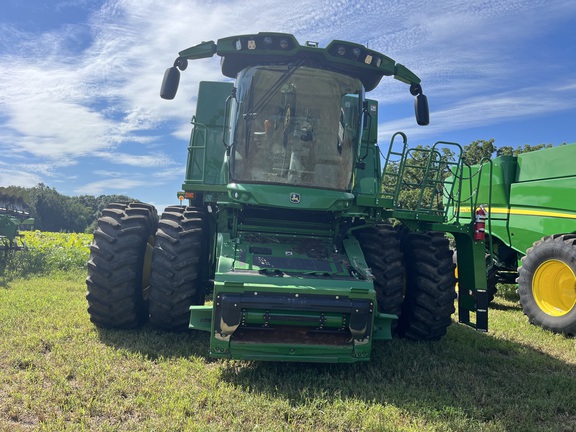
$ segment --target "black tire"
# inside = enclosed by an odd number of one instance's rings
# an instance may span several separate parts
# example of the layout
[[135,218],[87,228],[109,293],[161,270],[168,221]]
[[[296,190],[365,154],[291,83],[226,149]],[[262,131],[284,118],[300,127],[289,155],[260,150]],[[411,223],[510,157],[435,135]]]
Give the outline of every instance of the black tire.
[[497,270],[495,261],[490,267],[491,258],[489,253],[486,255],[487,277],[487,287],[488,303],[491,303],[494,299],[497,292],[498,291],[497,286],[498,281],[497,276]]
[[445,335],[448,327],[452,322],[451,317],[455,310],[454,306],[456,278],[454,274],[455,266],[452,260],[452,250],[450,250],[448,241],[441,232],[416,233],[403,231],[402,236],[402,247],[406,269],[406,289],[402,312],[398,325],[398,336],[413,340],[436,340]]
[[[400,247],[400,242],[395,231],[391,225],[383,224],[356,231],[355,235],[360,244],[367,263],[374,277],[374,285],[377,297],[378,312],[400,315],[402,311],[403,293],[404,285],[403,280],[405,271],[403,263],[403,256]],[[394,332],[398,321],[394,321],[392,328]]]
[[107,328],[133,328],[145,322],[148,316],[149,263],[158,221],[157,212],[153,206],[142,203],[130,202],[132,203],[111,203],[102,213],[95,231],[88,264],[87,290],[88,310],[91,321],[97,326]]
[[189,306],[203,304],[206,290],[208,263],[204,212],[194,207],[174,207],[166,208],[160,220],[152,259],[150,298],[149,310],[151,323],[166,330],[179,331],[188,329],[190,315]]
[[529,319],[530,323],[540,326],[548,330],[569,335],[576,335],[576,292],[574,288],[576,283],[576,235],[572,234],[547,236],[533,244],[522,259],[522,264],[518,271],[518,292],[524,313]]

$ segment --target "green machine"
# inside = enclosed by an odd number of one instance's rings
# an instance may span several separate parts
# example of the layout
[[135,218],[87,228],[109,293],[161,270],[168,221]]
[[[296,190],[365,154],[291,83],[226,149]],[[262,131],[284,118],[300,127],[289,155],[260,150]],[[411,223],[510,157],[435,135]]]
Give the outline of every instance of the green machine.
[[4,206],[0,207],[0,251],[8,251],[26,249],[26,244],[23,238],[23,234],[20,233],[20,229],[32,229],[34,223],[34,219],[29,217],[29,213],[19,208],[11,208]]
[[[473,196],[477,203],[483,204],[488,217],[486,227],[488,236],[487,249],[492,258],[488,271],[489,278],[488,291],[495,291],[495,282],[518,282],[518,292],[524,312],[532,323],[553,331],[576,336],[576,203],[573,198],[576,187],[576,167],[573,162],[576,158],[576,145],[570,144],[512,156],[502,156],[478,165],[463,168],[464,181],[457,183],[463,188],[455,193],[461,198],[450,203],[465,201]],[[464,223],[471,216],[463,208],[459,216]]]
[[[444,185],[445,170],[462,171],[461,159],[446,161],[441,148],[450,147],[460,155],[458,144],[442,143],[417,151],[422,163],[415,164],[404,133],[395,133],[383,153],[377,145],[378,102],[365,97],[386,75],[408,85],[415,100],[416,120],[421,126],[429,123],[428,103],[416,74],[382,54],[358,44],[336,40],[323,49],[311,41],[301,46],[292,34],[258,33],[205,42],[182,51],[165,74],[160,96],[173,100],[187,62],[219,55],[223,74],[236,82],[200,82],[188,154],[186,175],[179,198],[188,204],[167,207],[159,220],[153,207],[142,203],[115,203],[104,211],[94,235],[88,267],[88,309],[92,322],[101,327],[131,328],[149,319],[153,325],[166,329],[210,332],[210,355],[217,358],[344,363],[370,360],[373,342],[398,336],[414,340],[432,340],[444,337],[454,311],[455,287],[454,264],[446,233],[452,233],[460,252],[459,265],[467,274],[460,279],[459,320],[481,331],[487,331],[487,312],[484,241],[474,240],[472,223],[446,223],[447,215],[440,201],[446,186],[451,192],[456,184]],[[413,208],[403,208],[397,196],[410,181],[404,176],[417,173],[420,198]]]

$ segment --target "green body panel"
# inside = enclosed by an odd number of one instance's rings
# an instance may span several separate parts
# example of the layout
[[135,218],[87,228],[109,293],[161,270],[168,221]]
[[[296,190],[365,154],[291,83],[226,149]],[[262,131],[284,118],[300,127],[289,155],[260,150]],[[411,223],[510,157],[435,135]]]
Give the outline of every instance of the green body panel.
[[295,186],[288,186],[256,184],[239,184],[233,183],[228,185],[229,198],[233,201],[245,204],[275,207],[279,207],[298,208],[304,210],[316,210],[339,211],[344,210],[350,207],[355,197],[353,194],[345,192],[312,189]]
[[231,92],[233,87],[233,83],[213,82],[200,82],[196,114],[192,121],[193,129],[188,150],[189,154],[186,173],[186,180],[183,186],[186,191],[188,184],[226,185],[226,179],[223,173],[224,151],[224,145],[222,141],[225,115],[224,102]]
[[[215,357],[236,359],[351,363],[370,360],[373,340],[391,339],[395,315],[378,313],[373,277],[354,231],[384,222],[394,216],[411,230],[451,232],[462,250],[463,267],[472,275],[461,282],[466,292],[460,297],[461,321],[473,325],[468,314],[475,312],[486,286],[483,242],[473,242],[470,222],[447,223],[445,211],[419,201],[416,208],[402,209],[397,197],[403,181],[402,170],[391,173],[394,193],[383,193],[383,167],[403,167],[409,154],[404,133],[404,150],[392,152],[378,148],[378,101],[365,98],[364,91],[372,90],[387,75],[410,85],[413,96],[421,92],[419,77],[387,56],[357,44],[335,40],[323,49],[312,43],[300,45],[292,35],[269,33],[228,37],[203,43],[180,52],[177,61],[220,56],[223,75],[236,79],[236,84],[203,82],[200,86],[183,190],[191,205],[202,209],[207,219],[207,236],[211,258],[209,277],[213,285],[212,305],[190,307],[190,328],[210,332],[210,354]],[[444,167],[435,146],[418,175],[428,193],[441,193],[439,177]],[[484,310],[476,328],[487,330]],[[455,172],[462,171],[459,158]],[[300,177],[290,177],[300,169]]]
[[[495,241],[515,251],[520,258],[533,243],[548,235],[570,233],[576,232],[576,202],[573,197],[576,186],[576,145],[572,144],[522,154],[515,156],[503,156],[495,158],[491,163],[492,169],[487,164],[471,166],[469,179],[464,182],[461,193],[463,197],[471,195],[476,205],[485,204],[489,215],[485,229],[491,234]],[[470,207],[461,209],[461,220],[469,221]]]

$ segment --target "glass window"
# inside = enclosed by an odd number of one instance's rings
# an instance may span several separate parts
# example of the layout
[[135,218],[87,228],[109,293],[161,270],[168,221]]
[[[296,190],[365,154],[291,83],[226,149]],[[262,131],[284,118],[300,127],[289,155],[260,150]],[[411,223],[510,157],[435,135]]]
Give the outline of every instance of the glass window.
[[349,190],[357,143],[360,139],[361,103],[362,84],[359,80],[339,73],[306,67],[270,66],[260,66],[246,69],[239,75],[237,85],[238,106],[233,145],[232,178],[239,182],[280,183],[339,190]]

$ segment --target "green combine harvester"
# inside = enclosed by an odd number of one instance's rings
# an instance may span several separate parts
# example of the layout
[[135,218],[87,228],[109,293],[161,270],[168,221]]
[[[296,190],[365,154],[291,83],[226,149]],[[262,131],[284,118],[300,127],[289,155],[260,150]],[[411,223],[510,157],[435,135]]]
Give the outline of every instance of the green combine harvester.
[[[382,152],[377,145],[378,102],[365,97],[386,76],[406,84],[415,99],[416,120],[421,126],[429,123],[428,104],[417,75],[383,54],[356,43],[334,40],[325,49],[311,42],[301,45],[291,34],[259,33],[204,42],[183,51],[166,72],[160,93],[163,99],[173,99],[188,61],[220,56],[222,73],[236,82],[200,82],[185,177],[179,197],[188,204],[166,208],[159,221],[154,207],[141,203],[115,203],[105,209],[96,229],[88,266],[88,310],[93,324],[108,328],[131,328],[148,320],[162,329],[210,332],[210,355],[217,358],[314,362],[353,362],[370,360],[373,342],[396,336],[414,340],[436,340],[445,335],[454,311],[456,277],[446,232],[455,236],[460,272],[459,320],[483,332],[488,329],[484,239],[474,239],[474,223],[448,223],[441,196],[451,195],[458,183],[444,184],[446,170],[461,173],[460,145],[440,142],[426,149],[411,150],[402,132],[392,135],[389,148]],[[402,207],[397,196],[406,185],[420,189],[418,204],[409,209]],[[442,157],[442,148],[451,148],[458,158],[448,161]],[[417,152],[422,163],[412,163]],[[417,181],[404,176],[416,173]]]
[[34,219],[29,217],[29,213],[19,208],[11,208],[5,205],[0,208],[0,251],[6,251],[21,250],[27,248],[23,236],[20,232],[20,229],[31,229],[34,224]]
[[471,167],[464,167],[463,181],[457,183],[462,188],[454,192],[460,199],[449,203],[449,211],[458,210],[460,223],[468,223],[471,216],[467,207],[455,209],[455,202],[465,203],[472,196],[477,202],[486,204],[487,219],[487,256],[491,256],[488,271],[488,292],[495,292],[497,281],[508,283],[517,282],[521,305],[530,322],[552,331],[576,336],[576,202],[573,198],[576,187],[576,145],[572,144],[511,156],[502,156]]

